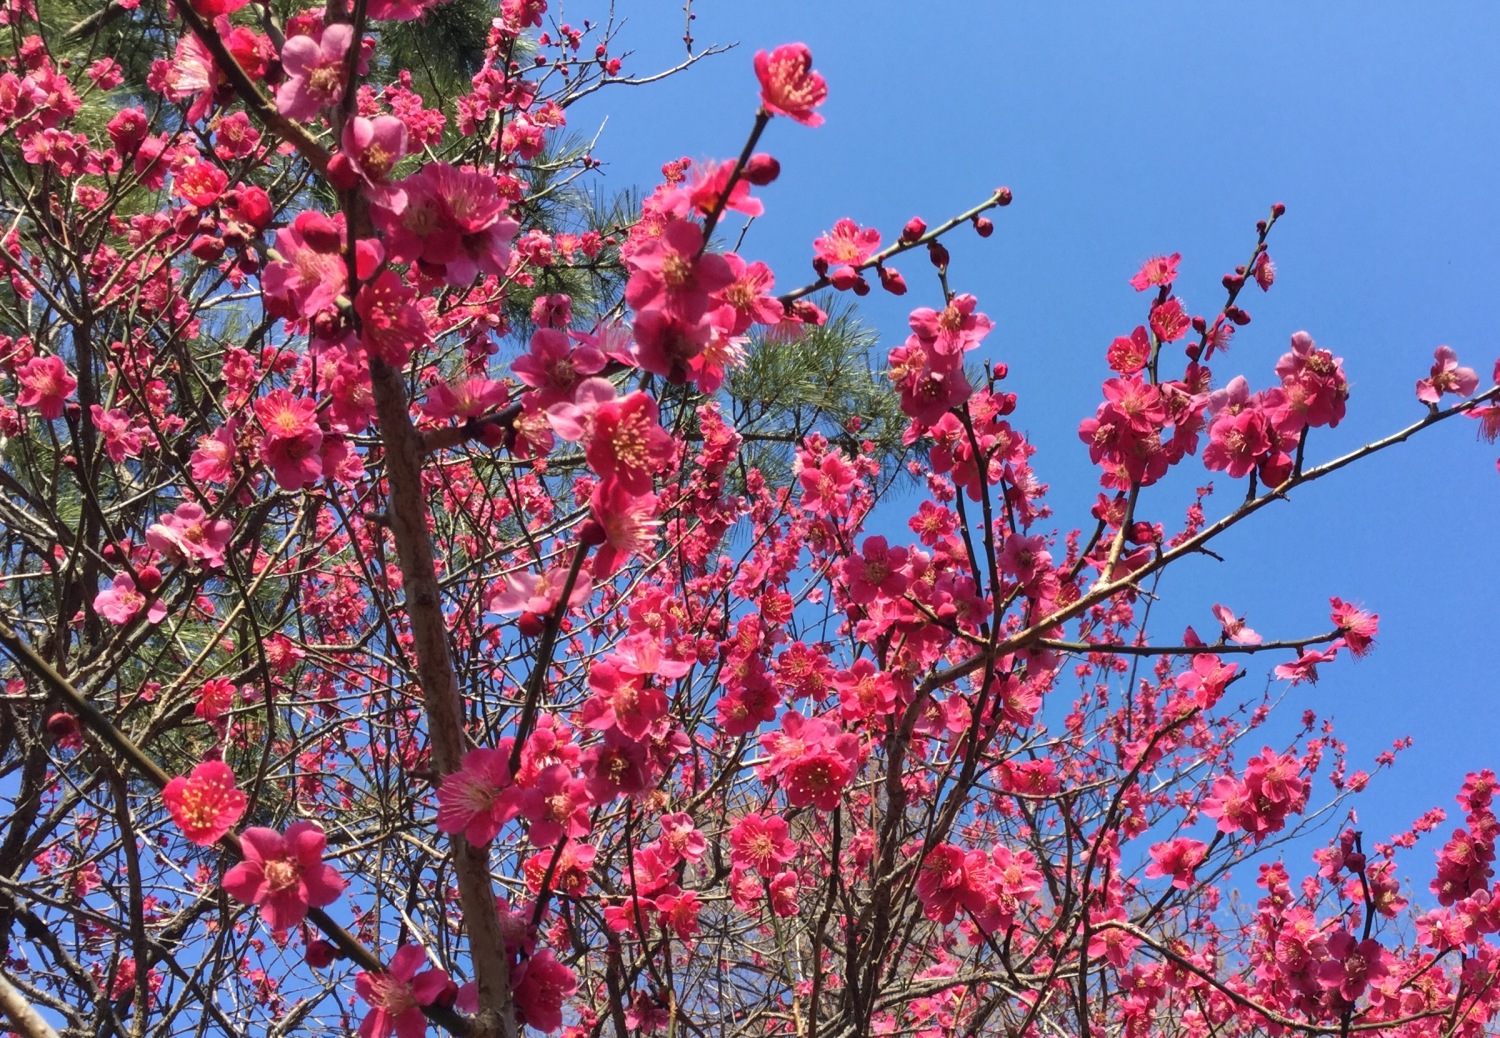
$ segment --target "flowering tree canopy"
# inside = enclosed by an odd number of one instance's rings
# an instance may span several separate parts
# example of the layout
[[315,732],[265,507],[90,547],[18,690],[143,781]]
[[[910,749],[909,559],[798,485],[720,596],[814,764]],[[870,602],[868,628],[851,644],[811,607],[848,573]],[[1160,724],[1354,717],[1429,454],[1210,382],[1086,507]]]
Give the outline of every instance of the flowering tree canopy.
[[[1177,293],[1177,253],[1124,272],[1141,303],[1096,355],[1099,397],[1066,464],[1088,464],[1100,490],[1089,515],[1056,515],[1005,364],[985,349],[994,322],[952,269],[946,235],[993,232],[1013,194],[998,187],[949,220],[883,229],[830,213],[805,284],[753,258],[745,220],[775,220],[760,191],[778,178],[775,135],[813,132],[831,87],[798,42],[755,54],[738,156],[669,164],[647,197],[610,211],[574,193],[598,162],[563,134],[574,101],[633,79],[616,56],[613,18],[566,25],[544,0],[504,0],[482,15],[475,63],[452,93],[403,66],[421,32],[465,0],[339,0],[308,8],[251,0],[116,0],[68,32],[45,31],[33,0],[4,0],[8,48],[0,78],[0,559],[0,1016],[20,1035],[518,1034],[875,1036],[1335,1034],[1484,1035],[1500,1012],[1500,904],[1492,895],[1496,775],[1476,769],[1458,793],[1461,825],[1435,809],[1389,843],[1337,825],[1312,850],[1286,842],[1370,780],[1311,710],[1289,738],[1266,725],[1279,695],[1376,643],[1375,607],[1333,596],[1321,629],[1290,632],[1222,603],[1185,631],[1148,623],[1161,576],[1274,502],[1441,424],[1500,432],[1500,364],[1443,347],[1412,358],[1413,403],[1385,437],[1329,458],[1319,436],[1345,419],[1354,364],[1299,330],[1271,363],[1236,370],[1226,352],[1277,275],[1269,243],[1286,207],[1269,205],[1210,313],[1190,310]],[[909,328],[856,373],[844,295],[912,295]],[[755,396],[756,372],[780,364],[845,388],[843,411]],[[1242,680],[1255,653],[1275,666],[1269,692]],[[1438,877],[1419,892],[1405,878],[1424,850]]]

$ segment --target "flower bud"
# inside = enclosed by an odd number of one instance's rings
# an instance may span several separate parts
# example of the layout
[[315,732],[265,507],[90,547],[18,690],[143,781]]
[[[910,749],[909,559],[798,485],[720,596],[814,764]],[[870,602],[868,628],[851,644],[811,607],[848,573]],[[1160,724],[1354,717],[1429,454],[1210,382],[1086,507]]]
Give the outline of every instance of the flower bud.
[[900,241],[907,244],[914,243],[926,233],[927,225],[920,217],[913,217],[905,224],[900,237]]
[[933,265],[940,268],[945,268],[949,265],[950,259],[950,255],[944,246],[938,241],[935,240],[928,243],[929,258]]
[[834,288],[841,291],[845,291],[856,288],[857,282],[862,280],[855,268],[848,265],[842,265],[827,275],[830,279]]
[[867,280],[862,276],[857,275],[852,287],[856,296],[862,297],[868,295],[871,289]]
[[71,713],[60,711],[49,716],[46,722],[46,729],[50,737],[55,741],[61,741],[75,735],[78,731],[78,725],[77,718]]
[[976,217],[973,221],[974,228],[980,237],[987,238],[993,234],[994,228],[993,222],[989,219],[984,217]]
[[338,191],[350,191],[359,183],[359,175],[346,155],[339,153],[330,158],[327,169],[327,176],[331,185]]
[[1238,326],[1248,325],[1251,321],[1251,316],[1245,311],[1238,307],[1231,307],[1225,310],[1225,316],[1234,324]]
[[579,539],[582,544],[593,547],[603,544],[607,539],[607,534],[603,526],[591,517],[583,523],[579,529]]
[[543,617],[533,612],[524,612],[518,617],[517,628],[522,637],[534,638],[540,635],[544,628],[545,622]]
[[194,239],[189,248],[189,252],[196,258],[205,262],[214,262],[221,258],[225,250],[226,244],[223,238],[201,235]]
[[998,203],[1001,207],[1007,206],[1012,203],[1013,198],[1012,191],[1007,187],[1003,186],[996,189],[995,196]]
[[299,214],[295,219],[293,225],[309,247],[316,251],[326,253],[337,253],[343,244],[343,237],[336,223],[322,212],[308,211]]
[[1271,212],[1274,218],[1279,218],[1284,215],[1286,211],[1286,207],[1284,203],[1278,202],[1273,204]]
[[781,170],[779,161],[769,154],[765,153],[756,153],[749,159],[744,168],[743,175],[748,182],[756,186],[765,186],[775,181],[779,176]]
[[160,587],[163,579],[159,568],[153,565],[146,565],[139,570],[138,579],[138,585],[143,591],[150,592]]
[[881,266],[878,271],[882,287],[891,294],[899,296],[905,294],[907,287],[902,276],[899,271]]
[[307,943],[305,954],[305,959],[308,965],[316,969],[324,969],[343,956],[332,943],[322,939],[316,939]]

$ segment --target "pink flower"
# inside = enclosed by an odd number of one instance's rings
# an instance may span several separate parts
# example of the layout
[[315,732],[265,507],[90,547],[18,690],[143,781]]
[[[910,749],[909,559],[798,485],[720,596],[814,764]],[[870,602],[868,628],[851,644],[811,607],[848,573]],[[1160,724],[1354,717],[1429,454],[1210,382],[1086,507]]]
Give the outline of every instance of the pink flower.
[[837,221],[831,230],[814,240],[815,257],[814,264],[817,269],[826,271],[835,288],[843,290],[853,288],[858,275],[855,268],[864,263],[879,250],[881,236],[875,228],[861,228],[851,219],[845,218]]
[[166,604],[158,599],[147,605],[146,595],[137,589],[134,579],[129,574],[119,573],[113,579],[112,586],[98,593],[94,601],[94,607],[100,614],[113,623],[122,625],[130,622],[145,607],[148,622],[155,624],[166,617]]
[[340,158],[348,165],[348,172],[365,184],[372,202],[398,213],[406,204],[406,192],[389,184],[388,178],[395,166],[406,153],[408,134],[406,124],[394,116],[380,115],[372,119],[354,115],[345,125],[341,140]]
[[427,1021],[421,1007],[432,1004],[447,991],[450,981],[447,973],[438,969],[419,970],[427,963],[426,953],[419,945],[404,945],[393,955],[384,972],[361,971],[355,978],[356,992],[371,1008],[359,1027],[360,1038],[389,1038],[393,1033],[399,1038],[422,1038],[427,1029]]
[[342,251],[345,235],[342,213],[330,218],[321,212],[305,211],[296,216],[291,225],[278,230],[274,249],[280,258],[266,265],[263,275],[263,288],[269,310],[274,314],[292,319],[307,319],[333,306],[336,298],[344,292],[347,284],[347,268]]
[[907,549],[899,547],[889,548],[884,537],[872,536],[865,540],[861,553],[852,555],[843,562],[842,573],[847,583],[849,600],[855,605],[869,605],[878,597],[897,599],[904,593],[907,585],[907,576],[901,571],[907,560]]
[[770,114],[786,116],[804,125],[815,127],[822,124],[824,117],[812,111],[826,100],[827,88],[824,78],[811,69],[812,60],[809,48],[803,43],[784,44],[769,53],[762,51],[755,54],[754,67],[761,86],[762,107]]
[[735,273],[722,255],[704,252],[704,230],[691,221],[675,219],[667,223],[659,235],[645,243],[626,260],[632,272],[626,287],[626,301],[638,314],[648,309],[659,308],[688,322],[694,322],[707,312],[710,295],[728,287],[734,281]]
[[[545,949],[525,960],[512,970],[512,990],[519,1021],[530,1027],[546,1032],[557,1031],[562,1025],[562,1005],[577,989],[577,981],[573,971],[557,962],[550,949]],[[400,1038],[412,1038],[403,1034]]]
[[1369,652],[1378,631],[1379,616],[1359,608],[1334,596],[1330,599],[1331,611],[1331,618],[1341,634],[1343,642],[1354,656],[1361,657]]
[[224,678],[214,678],[205,682],[199,690],[199,701],[194,711],[196,716],[210,723],[219,720],[232,705],[236,690],[232,681]]
[[467,285],[481,273],[503,276],[510,261],[510,244],[520,225],[505,215],[507,204],[494,177],[476,170],[460,169],[441,162],[431,163],[395,185],[406,193],[406,204],[398,211],[378,204],[371,213],[386,234],[385,243],[393,262],[418,262],[441,273],[451,285]]
[[148,545],[165,556],[183,561],[201,562],[210,568],[221,568],[224,564],[224,552],[233,533],[233,525],[229,520],[219,519],[209,520],[203,508],[198,504],[190,502],[179,506],[174,513],[162,516],[160,520],[147,528],[146,537]]
[[1319,984],[1348,1003],[1352,1003],[1362,995],[1371,984],[1385,977],[1388,971],[1385,961],[1386,952],[1379,942],[1373,939],[1359,940],[1347,931],[1340,928],[1328,938],[1326,949],[1329,956],[1318,966],[1317,977]]
[[163,789],[163,801],[172,817],[190,841],[200,846],[212,845],[228,833],[243,815],[248,803],[246,795],[236,788],[233,771],[221,761],[211,759],[196,766],[189,777],[175,776]]
[[21,389],[15,401],[19,407],[34,407],[39,410],[41,418],[48,421],[60,418],[63,412],[65,399],[73,392],[77,384],[61,358],[55,356],[33,357],[17,369],[16,374]]
[[548,410],[548,419],[555,431],[566,440],[584,443],[586,459],[591,469],[604,481],[617,481],[629,493],[643,495],[652,491],[652,476],[670,463],[675,452],[674,441],[659,424],[657,403],[647,394],[638,390],[622,398],[607,379],[590,377],[578,386],[573,403],[556,405]]
[[146,432],[127,411],[119,408],[113,408],[107,411],[97,404],[90,406],[90,417],[103,438],[107,456],[118,464],[128,457],[139,457],[145,443]]
[[1274,668],[1274,676],[1280,680],[1289,680],[1294,686],[1305,680],[1317,683],[1317,666],[1335,659],[1342,641],[1336,641],[1327,650],[1308,649],[1303,651],[1298,659],[1289,664],[1281,664]]
[[284,489],[295,491],[316,483],[322,474],[321,450],[324,436],[317,422],[317,405],[312,399],[294,397],[287,389],[278,389],[255,401],[254,408],[267,437],[261,444],[261,459],[271,468],[277,484]]
[[262,915],[274,932],[286,932],[303,922],[309,907],[323,907],[335,901],[347,885],[333,867],[322,862],[327,840],[321,827],[311,822],[297,822],[288,827],[284,835],[267,828],[251,827],[240,834],[244,861],[227,871],[223,881],[224,890],[242,903],[261,906]]
[[509,750],[480,748],[466,752],[460,769],[444,777],[439,787],[437,825],[442,832],[463,833],[470,844],[480,848],[491,842],[507,822],[517,815],[519,795],[512,781],[508,764]]
[[190,460],[191,472],[194,479],[201,482],[228,483],[232,478],[237,449],[236,442],[238,423],[236,419],[231,420],[208,436],[201,438]]
[[1434,351],[1435,360],[1428,377],[1416,382],[1416,395],[1419,400],[1435,406],[1444,394],[1454,394],[1461,397],[1466,397],[1472,394],[1478,386],[1479,378],[1474,369],[1458,365],[1455,350],[1443,344]]
[[1236,617],[1229,608],[1220,604],[1215,604],[1212,609],[1215,616],[1221,623],[1223,631],[1223,638],[1236,644],[1249,645],[1258,645],[1263,641],[1260,635],[1247,627],[1243,617]]
[[1107,351],[1107,363],[1112,370],[1124,375],[1132,375],[1142,370],[1150,358],[1151,346],[1149,336],[1144,326],[1139,326],[1128,336],[1118,337],[1112,341]]
[[308,35],[298,35],[286,40],[281,56],[286,78],[276,90],[277,109],[290,120],[306,121],[315,118],[321,109],[335,105],[343,96],[348,51],[353,41],[353,26],[347,23],[336,23],[323,28],[318,39]]
[[1143,291],[1151,287],[1172,285],[1177,276],[1177,268],[1181,258],[1181,253],[1174,253],[1169,256],[1159,256],[1148,259],[1143,265],[1140,271],[1130,279],[1130,284],[1138,291]]
[[1172,877],[1172,887],[1187,890],[1195,881],[1194,871],[1206,857],[1207,845],[1199,841],[1186,838],[1177,838],[1153,845],[1150,849],[1151,863],[1146,866],[1145,875],[1151,878]]

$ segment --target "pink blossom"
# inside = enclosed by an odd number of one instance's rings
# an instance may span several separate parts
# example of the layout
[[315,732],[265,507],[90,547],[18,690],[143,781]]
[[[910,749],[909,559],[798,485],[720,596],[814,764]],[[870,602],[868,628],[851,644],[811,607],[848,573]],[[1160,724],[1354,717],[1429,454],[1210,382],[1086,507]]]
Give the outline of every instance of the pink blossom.
[[1212,609],[1214,615],[1221,623],[1223,630],[1223,638],[1236,644],[1249,645],[1259,645],[1262,641],[1261,636],[1247,627],[1243,617],[1236,617],[1231,609],[1220,604],[1215,604]]
[[519,1022],[543,1032],[557,1031],[562,1025],[562,1005],[577,989],[577,979],[572,971],[556,961],[550,949],[544,949],[522,962],[512,973],[512,989]]
[[626,287],[626,301],[638,314],[646,309],[659,308],[688,322],[694,322],[707,311],[711,294],[721,291],[733,282],[735,273],[722,255],[704,251],[704,229],[690,221],[675,219],[669,221],[659,234],[634,252],[627,261],[632,273]]
[[857,268],[878,251],[881,239],[879,231],[873,228],[861,228],[851,219],[846,218],[838,220],[831,230],[814,240],[815,268],[827,271],[826,276],[841,290],[852,288],[857,277]]
[[407,129],[405,123],[393,116],[379,115],[372,119],[361,116],[353,116],[345,125],[341,140],[340,159],[347,164],[349,173],[363,183],[372,202],[394,212],[400,212],[406,204],[405,191],[388,183],[390,174],[407,151]]
[[1153,845],[1150,849],[1151,862],[1146,866],[1145,875],[1150,878],[1172,877],[1172,886],[1178,889],[1188,890],[1195,881],[1195,870],[1206,857],[1207,845],[1200,841],[1187,838],[1178,838]]
[[145,445],[146,432],[129,413],[122,409],[114,408],[107,410],[96,404],[90,406],[90,417],[103,438],[106,454],[115,463],[123,462],[127,458],[139,457]]
[[592,559],[591,568],[596,579],[605,579],[615,574],[633,557],[646,557],[658,542],[660,522],[657,518],[659,499],[654,493],[633,494],[616,480],[597,483],[590,497],[590,515],[601,541]]
[[277,484],[284,489],[296,491],[313,484],[321,477],[323,468],[320,452],[324,436],[317,422],[317,405],[312,399],[294,397],[288,390],[278,389],[255,401],[255,412],[265,432],[261,447],[261,459],[271,468]]
[[16,374],[21,389],[16,399],[17,406],[38,408],[42,419],[49,421],[62,417],[65,399],[75,390],[77,383],[61,358],[54,356],[33,357],[18,368]]
[[324,26],[317,38],[307,35],[297,35],[286,40],[281,56],[286,78],[276,90],[276,104],[280,113],[290,119],[304,121],[314,119],[321,109],[334,106],[343,97],[348,51],[353,41],[354,27],[346,22]]
[[210,568],[221,568],[224,564],[224,552],[233,533],[233,523],[223,519],[208,519],[207,514],[199,504],[190,502],[180,505],[174,512],[161,517],[158,522],[147,528],[146,539],[148,544],[163,555],[183,561],[201,562]]
[[226,424],[198,441],[198,445],[190,459],[192,477],[197,481],[223,484],[231,481],[237,450],[236,441],[238,421],[231,418]]
[[172,817],[190,841],[200,846],[210,846],[226,835],[243,815],[248,803],[246,795],[236,788],[235,777],[231,769],[220,760],[208,760],[196,766],[189,777],[175,776],[163,789],[163,801]]
[[359,1029],[360,1038],[389,1038],[393,1034],[400,1038],[421,1038],[427,1031],[427,1022],[421,1007],[432,1004],[448,989],[450,981],[446,972],[438,969],[420,970],[427,962],[426,954],[420,946],[404,945],[395,952],[384,972],[361,971],[355,978],[356,993],[371,1007]]
[[899,598],[907,587],[907,576],[901,571],[907,560],[907,549],[899,547],[888,547],[885,537],[873,536],[866,539],[861,552],[847,557],[842,566],[842,573],[847,583],[849,600],[856,605],[868,605],[878,597]]
[[786,116],[806,126],[815,127],[822,124],[824,117],[812,111],[827,99],[827,85],[823,77],[811,68],[812,60],[809,48],[800,42],[780,46],[770,53],[761,50],[754,57],[754,67],[761,86],[762,107],[770,114]]
[[1158,256],[1148,259],[1137,274],[1130,279],[1130,284],[1138,291],[1144,291],[1150,287],[1170,286],[1177,278],[1177,270],[1181,257],[1181,253],[1174,253],[1169,256]]
[[347,285],[347,267],[342,252],[345,234],[342,213],[332,218],[315,211],[304,211],[296,216],[291,225],[278,230],[275,245],[278,258],[267,264],[263,273],[263,287],[268,307],[274,314],[292,319],[307,319],[333,306],[336,298],[344,292]]
[[1332,620],[1338,629],[1344,643],[1355,657],[1361,657],[1369,653],[1378,630],[1379,616],[1345,602],[1334,596],[1330,601]]
[[468,285],[481,273],[503,276],[510,261],[510,245],[520,225],[505,215],[507,206],[494,177],[472,169],[461,169],[436,161],[394,185],[406,193],[406,205],[398,210],[378,205],[371,211],[377,223],[386,232],[385,245],[393,262],[416,262],[441,274],[452,285]]
[[306,821],[289,825],[284,835],[268,828],[251,827],[240,836],[244,860],[226,872],[223,881],[224,890],[242,903],[261,906],[262,914],[272,931],[285,933],[302,922],[309,907],[323,907],[335,901],[347,885],[332,867],[323,862],[326,840],[322,827]]
[[508,761],[511,752],[507,749],[476,749],[466,752],[459,770],[444,776],[438,790],[437,826],[442,832],[464,834],[469,843],[478,848],[489,844],[506,824],[518,813],[519,792],[512,781]]
[[114,576],[111,587],[99,592],[94,601],[94,607],[99,614],[113,623],[122,625],[131,622],[142,609],[146,609],[146,617],[149,623],[156,624],[166,617],[166,604],[157,598],[147,605],[146,595],[137,589],[134,579],[124,572]]
[[1455,350],[1443,344],[1434,351],[1435,360],[1428,377],[1416,382],[1416,396],[1421,401],[1436,406],[1444,394],[1452,394],[1462,397],[1468,397],[1477,389],[1479,381],[1478,375],[1473,368],[1458,366]]
[[1290,681],[1294,686],[1305,680],[1316,683],[1318,677],[1317,666],[1335,659],[1342,641],[1337,641],[1324,650],[1312,649],[1305,649],[1294,662],[1287,664],[1281,664],[1274,668],[1273,674],[1277,679]]

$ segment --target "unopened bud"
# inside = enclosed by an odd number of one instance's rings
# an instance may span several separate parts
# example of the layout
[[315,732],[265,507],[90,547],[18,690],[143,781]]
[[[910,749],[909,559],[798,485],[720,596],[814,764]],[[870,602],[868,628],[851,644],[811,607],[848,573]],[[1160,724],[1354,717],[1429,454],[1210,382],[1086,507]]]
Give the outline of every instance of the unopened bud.
[[900,238],[901,242],[908,244],[914,243],[926,233],[927,225],[920,217],[913,217],[907,222],[902,231]]
[[744,168],[743,175],[748,182],[756,186],[765,186],[775,181],[779,176],[781,168],[778,160],[766,153],[756,153],[749,159]]
[[327,169],[327,176],[331,185],[338,191],[350,191],[359,183],[359,175],[346,155],[339,153],[330,158]]
[[543,631],[545,623],[544,618],[535,612],[524,612],[518,617],[517,624],[518,630],[523,637],[532,638],[539,636]]
[[1284,215],[1286,211],[1286,207],[1284,203],[1278,202],[1273,204],[1271,212],[1274,218],[1279,218]]
[[989,219],[984,217],[976,217],[973,222],[973,226],[980,237],[987,238],[993,234],[994,228],[993,222]]
[[1222,279],[1223,286],[1228,290],[1235,291],[1242,287],[1245,279],[1242,273],[1236,273],[1234,274],[1226,274]]
[[75,735],[78,731],[78,724],[77,719],[73,714],[60,711],[49,716],[46,722],[46,728],[48,733],[54,741],[61,741]]
[[307,245],[317,252],[332,253],[339,251],[342,245],[342,234],[334,221],[320,212],[309,211],[298,214],[293,223],[293,227],[302,237]]
[[856,276],[853,286],[853,290],[856,296],[862,297],[868,295],[871,289],[867,280],[862,276]]
[[938,241],[935,240],[928,243],[928,247],[929,257],[934,266],[941,268],[946,268],[950,262],[950,256],[946,248]]
[[1231,307],[1225,310],[1225,316],[1234,324],[1238,326],[1248,325],[1251,321],[1251,316],[1245,311],[1238,307]]
[[160,587],[163,579],[159,568],[153,565],[146,565],[139,570],[139,579],[138,584],[141,589],[148,592],[153,591]]
[[305,959],[308,965],[316,969],[326,968],[342,956],[338,949],[331,943],[321,938],[308,942],[305,952]]
[[892,294],[897,296],[905,294],[907,287],[902,276],[898,270],[888,269],[882,266],[878,268],[879,277],[883,288]]
[[591,517],[583,523],[579,529],[579,539],[582,544],[591,547],[602,545],[607,539],[607,534],[603,526]]
[[996,189],[995,196],[999,205],[1003,207],[1011,204],[1013,197],[1011,190],[1007,187],[1002,186]]

